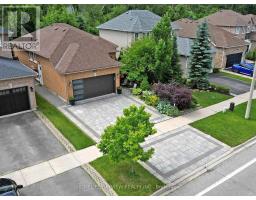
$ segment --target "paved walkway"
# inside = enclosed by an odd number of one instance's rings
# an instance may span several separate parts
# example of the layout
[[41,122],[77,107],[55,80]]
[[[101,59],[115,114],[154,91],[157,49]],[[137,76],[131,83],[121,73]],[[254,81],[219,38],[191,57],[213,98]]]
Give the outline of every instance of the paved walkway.
[[42,96],[48,101],[52,104],[57,107],[64,106],[65,104],[65,102],[63,101],[58,97],[52,93],[46,88],[43,86],[36,85],[36,92]]
[[18,183],[24,185],[22,186],[27,186],[60,174],[83,165],[92,161],[102,156],[102,154],[101,154],[96,146],[92,146],[87,148],[74,152],[43,162],[39,164],[22,169],[3,176],[1,177],[10,178],[14,180]]
[[[230,103],[233,102],[237,105],[241,104],[247,101],[249,96],[249,92],[243,94],[235,96],[234,98],[227,100],[211,106],[204,108],[198,110],[184,115],[179,117],[173,118],[159,123],[155,125],[155,128],[159,131],[157,132],[159,133],[149,137],[154,137],[158,135],[159,134],[167,132],[184,126],[204,118],[208,117],[217,113],[223,111],[224,108],[229,108]],[[256,97],[256,91],[255,89],[253,98],[255,99]]]

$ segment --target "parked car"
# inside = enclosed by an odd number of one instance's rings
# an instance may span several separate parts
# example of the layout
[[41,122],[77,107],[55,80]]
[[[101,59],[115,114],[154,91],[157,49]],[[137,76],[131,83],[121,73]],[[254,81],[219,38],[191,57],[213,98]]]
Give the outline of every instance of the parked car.
[[252,63],[243,63],[239,64],[234,64],[231,69],[233,72],[240,73],[251,76],[253,76],[253,74],[254,64]]
[[4,178],[0,178],[0,196],[18,196],[20,195],[19,191],[22,187],[23,189],[23,185],[17,185],[15,181],[10,179]]

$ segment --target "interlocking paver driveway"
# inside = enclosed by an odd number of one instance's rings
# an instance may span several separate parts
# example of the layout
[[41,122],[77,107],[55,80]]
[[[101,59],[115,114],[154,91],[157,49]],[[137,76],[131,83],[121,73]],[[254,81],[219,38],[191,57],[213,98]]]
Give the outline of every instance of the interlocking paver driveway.
[[192,172],[196,169],[203,166],[210,161],[217,158],[229,150],[230,148],[224,144],[207,135],[206,135],[195,129],[189,126],[184,127],[162,134],[158,136],[149,138],[143,145],[144,149],[154,148],[155,152],[150,160],[146,164],[147,168],[153,173],[157,176],[161,178],[166,183],[174,181],[179,178]]
[[[65,110],[67,111],[80,122],[88,128],[95,136],[99,138],[105,128],[109,125],[115,122],[117,117],[123,115],[123,109],[128,107],[133,104],[139,106],[141,105],[141,103],[128,96],[122,95],[113,96],[85,103],[80,105],[66,107]],[[169,118],[162,115],[156,111],[152,109],[146,108],[146,111],[151,114],[151,121],[155,122],[163,120]]]

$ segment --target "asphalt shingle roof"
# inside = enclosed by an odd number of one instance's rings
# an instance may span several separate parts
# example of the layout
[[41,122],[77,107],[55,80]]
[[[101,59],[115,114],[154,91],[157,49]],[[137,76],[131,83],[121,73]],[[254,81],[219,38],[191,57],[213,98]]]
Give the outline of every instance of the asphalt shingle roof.
[[127,32],[142,33],[146,33],[152,31],[153,27],[160,21],[161,17],[147,10],[130,10],[126,12],[102,24],[97,27],[99,29],[115,30],[120,31]]
[[[244,46],[248,45],[245,41],[237,37],[231,33],[221,28],[214,25],[208,23],[208,27],[210,39],[212,43],[214,43],[216,47],[226,48]],[[177,36],[179,37],[195,39],[196,37],[197,30],[200,23],[199,21],[195,21],[187,19],[181,19],[171,23],[174,31],[176,29]]]
[[0,58],[0,80],[16,78],[23,77],[28,77],[35,76],[35,72],[31,69],[27,67],[22,64],[17,60],[14,60],[6,58]]
[[[45,58],[49,59],[57,71],[61,74],[67,74],[80,72],[85,71],[90,71],[95,69],[99,69],[115,67],[119,67],[119,62],[111,58],[109,54],[115,52],[117,47],[116,45],[102,38],[98,37],[76,28],[66,24],[61,23],[57,23],[37,30],[37,32],[40,32],[40,50],[34,52],[37,54]],[[20,40],[27,37],[26,35],[18,39]],[[32,36],[36,34],[36,32],[30,33]]]

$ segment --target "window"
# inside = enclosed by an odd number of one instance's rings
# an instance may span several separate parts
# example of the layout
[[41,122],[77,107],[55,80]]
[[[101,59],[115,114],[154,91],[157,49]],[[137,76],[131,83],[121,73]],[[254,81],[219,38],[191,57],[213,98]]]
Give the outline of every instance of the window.
[[235,33],[238,34],[240,33],[240,27],[236,27],[235,29]]

